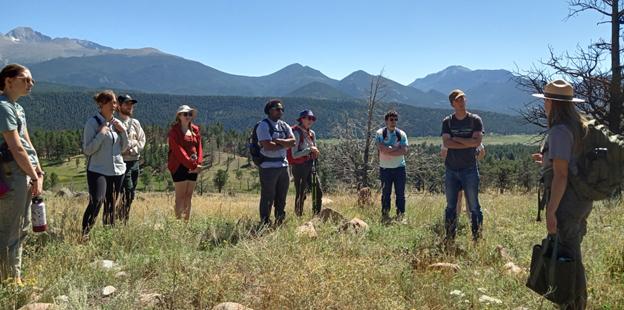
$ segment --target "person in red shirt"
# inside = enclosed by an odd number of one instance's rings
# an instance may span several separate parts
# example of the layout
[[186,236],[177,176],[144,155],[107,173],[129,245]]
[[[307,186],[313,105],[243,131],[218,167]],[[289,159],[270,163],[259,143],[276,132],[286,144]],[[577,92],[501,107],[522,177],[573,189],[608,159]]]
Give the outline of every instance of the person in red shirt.
[[168,134],[168,142],[169,146],[168,159],[168,168],[172,175],[175,186],[175,214],[177,219],[189,220],[191,207],[191,201],[196,182],[198,175],[201,171],[203,158],[202,141],[199,127],[192,122],[198,112],[187,105],[183,105],[178,108],[175,121],[172,126]]

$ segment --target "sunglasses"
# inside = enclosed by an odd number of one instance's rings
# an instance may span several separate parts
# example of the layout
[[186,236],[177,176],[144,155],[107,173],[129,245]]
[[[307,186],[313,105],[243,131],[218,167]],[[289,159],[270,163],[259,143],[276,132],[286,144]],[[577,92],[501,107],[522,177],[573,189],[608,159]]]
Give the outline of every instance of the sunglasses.
[[398,118],[389,118],[388,121],[393,122],[397,122],[398,120]]
[[285,110],[282,108],[278,107],[274,107],[270,109],[273,110],[278,110],[283,112]]
[[17,79],[23,80],[24,82],[29,83],[35,84],[36,81],[33,78],[29,77],[14,77]]
[[193,115],[193,113],[191,112],[182,112],[178,114],[185,117],[192,117]]
[[315,120],[316,122],[316,118],[312,117],[304,117],[301,119],[306,119],[314,122]]

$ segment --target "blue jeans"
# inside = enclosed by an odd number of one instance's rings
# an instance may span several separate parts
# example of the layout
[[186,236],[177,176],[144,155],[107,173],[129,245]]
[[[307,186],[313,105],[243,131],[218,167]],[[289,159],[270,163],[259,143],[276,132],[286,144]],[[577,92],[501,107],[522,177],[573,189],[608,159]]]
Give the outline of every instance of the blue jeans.
[[382,188],[382,195],[381,199],[382,211],[382,215],[389,213],[391,206],[391,197],[392,187],[394,184],[396,199],[397,216],[405,212],[405,195],[406,175],[406,171],[405,167],[399,167],[397,168],[380,168],[380,177]]
[[467,200],[467,204],[471,214],[473,240],[479,238],[481,226],[482,226],[483,218],[478,198],[480,178],[478,167],[476,166],[458,170],[454,170],[447,167],[445,175],[445,182],[447,206],[445,212],[445,226],[448,239],[452,239],[456,236],[457,220],[457,202],[458,192],[463,189]]

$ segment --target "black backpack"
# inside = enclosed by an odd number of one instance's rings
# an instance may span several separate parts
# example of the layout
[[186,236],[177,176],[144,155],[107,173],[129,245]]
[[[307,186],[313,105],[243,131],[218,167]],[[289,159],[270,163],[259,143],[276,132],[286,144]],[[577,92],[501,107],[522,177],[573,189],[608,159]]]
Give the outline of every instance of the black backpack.
[[272,137],[275,131],[269,120],[265,118],[254,126],[250,136],[248,140],[248,147],[250,155],[254,164],[259,167],[263,162],[268,162],[272,161],[276,162],[280,162],[286,159],[281,157],[279,158],[273,158],[267,157],[261,154],[261,150],[262,148],[259,142],[257,134],[257,129],[260,124],[264,122],[268,125],[269,131],[270,136]]

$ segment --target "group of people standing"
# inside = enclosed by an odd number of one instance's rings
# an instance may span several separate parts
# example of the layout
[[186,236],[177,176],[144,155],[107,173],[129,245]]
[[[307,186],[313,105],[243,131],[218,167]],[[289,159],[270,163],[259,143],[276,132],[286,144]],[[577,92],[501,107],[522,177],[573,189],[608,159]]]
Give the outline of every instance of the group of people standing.
[[[44,173],[28,132],[25,111],[17,101],[30,93],[35,82],[28,68],[12,63],[0,70],[0,214],[0,280],[13,279],[21,285],[21,265],[22,243],[30,224],[31,199],[42,194]],[[147,139],[140,123],[133,116],[136,101],[128,95],[116,96],[114,92],[107,90],[94,95],[99,112],[87,119],[84,129],[83,151],[87,158],[87,180],[89,191],[89,202],[84,214],[82,226],[83,236],[87,236],[103,206],[103,225],[114,225],[117,220],[127,223],[134,197],[140,169],[139,160]],[[577,277],[578,298],[567,308],[580,309],[585,307],[587,296],[585,274],[581,259],[580,243],[586,232],[586,220],[592,208],[592,201],[581,201],[567,182],[568,173],[574,173],[575,160],[587,122],[573,105],[583,100],[575,98],[572,86],[565,81],[557,80],[546,85],[544,93],[535,95],[543,99],[549,131],[541,152],[534,155],[535,161],[554,174],[547,184],[551,193],[547,208],[547,231],[551,234],[558,234],[562,249],[579,262]],[[261,224],[271,224],[272,209],[276,224],[281,224],[286,218],[285,206],[290,180],[288,169],[290,165],[296,189],[295,214],[301,217],[308,189],[314,191],[313,214],[321,212],[322,186],[314,177],[320,153],[312,127],[317,118],[311,110],[300,112],[296,125],[292,127],[283,121],[284,105],[281,100],[273,99],[266,103],[264,110],[266,117],[255,126],[253,133],[260,149],[259,172],[261,191],[259,209]],[[447,206],[445,213],[446,241],[452,241],[456,236],[458,200],[465,195],[472,225],[472,236],[475,241],[481,237],[483,218],[478,196],[480,179],[477,159],[485,154],[482,142],[484,128],[482,118],[466,110],[467,96],[460,90],[453,90],[448,97],[454,112],[442,121],[442,153],[445,158],[445,182]],[[202,140],[199,127],[193,123],[198,111],[184,104],[177,111],[168,135],[169,152],[167,165],[175,185],[175,216],[188,221],[191,208],[191,199],[198,175],[203,169]],[[408,150],[408,137],[398,126],[399,114],[391,110],[385,116],[385,126],[376,131],[376,143],[379,154],[379,175],[381,182],[381,218],[384,223],[390,221],[391,195],[394,186],[397,221],[405,217],[406,157]]]

